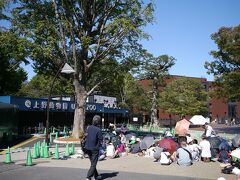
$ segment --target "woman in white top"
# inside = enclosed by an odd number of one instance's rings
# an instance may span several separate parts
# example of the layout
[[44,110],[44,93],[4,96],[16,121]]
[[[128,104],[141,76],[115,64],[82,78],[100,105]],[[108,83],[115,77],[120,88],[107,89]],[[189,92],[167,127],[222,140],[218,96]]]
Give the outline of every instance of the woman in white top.
[[169,152],[164,149],[161,153],[160,160],[161,161],[159,161],[161,165],[169,165],[173,162],[172,161],[170,157],[171,156]]
[[115,156],[115,149],[112,143],[110,143],[107,145],[106,152],[106,156],[110,158],[114,158]]
[[201,149],[201,157],[202,161],[206,162],[210,162],[211,160],[211,147],[210,143],[207,139],[205,135],[204,137],[203,135],[202,140],[199,144],[199,146]]
[[154,156],[155,150],[154,152],[155,148],[153,145],[152,147],[148,148],[145,153],[145,157],[148,157],[153,158]]

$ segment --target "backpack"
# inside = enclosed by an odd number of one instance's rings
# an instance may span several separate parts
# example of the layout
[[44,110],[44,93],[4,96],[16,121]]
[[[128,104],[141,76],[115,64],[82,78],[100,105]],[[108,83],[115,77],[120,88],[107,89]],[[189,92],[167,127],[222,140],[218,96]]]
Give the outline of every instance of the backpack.
[[81,147],[83,152],[86,153],[87,153],[87,151],[85,147],[86,141],[86,137],[85,137],[81,140],[80,145]]

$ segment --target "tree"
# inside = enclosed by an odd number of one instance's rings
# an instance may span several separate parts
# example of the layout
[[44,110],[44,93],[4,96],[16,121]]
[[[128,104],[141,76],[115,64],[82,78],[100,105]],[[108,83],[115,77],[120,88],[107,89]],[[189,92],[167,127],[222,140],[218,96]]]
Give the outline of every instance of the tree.
[[[19,96],[25,96],[37,98],[46,97],[48,97],[50,89],[50,85],[53,80],[53,77],[51,76],[42,75],[38,74],[31,79],[30,82],[23,84],[22,87],[17,94]],[[63,78],[61,79],[57,79],[55,83],[54,84],[54,88],[52,94],[54,96],[66,96],[68,95],[73,96],[73,90],[72,83]]]
[[[9,18],[6,14],[6,12],[5,12],[7,8],[6,8],[9,4],[11,0],[1,0],[0,3],[0,20],[8,20]],[[1,29],[1,25],[0,27]]]
[[218,50],[209,52],[214,57],[214,61],[205,63],[205,67],[208,71],[209,74],[213,74],[215,77],[215,81],[213,84],[215,90],[213,94],[218,97],[224,97],[230,100],[236,101],[240,99],[240,92],[236,90],[240,88],[239,78],[240,80],[240,25],[228,28],[226,27],[219,28],[221,29],[210,37],[214,40],[218,47]]
[[193,115],[200,114],[204,115],[208,112],[207,103],[208,101],[207,94],[202,83],[198,80],[194,80],[189,78],[180,78],[175,80],[168,84],[167,85],[161,93],[160,104],[161,107],[169,113],[173,113],[178,115],[182,117],[182,116],[187,115]]
[[152,3],[144,4],[135,0],[83,0],[79,1],[75,0],[54,0],[50,1],[44,0],[27,1],[23,0],[18,0],[18,7],[13,9],[13,16],[12,23],[14,29],[18,30],[19,34],[27,38],[30,41],[28,47],[31,53],[30,57],[34,62],[34,67],[37,72],[48,73],[55,73],[61,67],[63,63],[68,62],[74,69],[73,79],[75,98],[75,109],[73,129],[73,137],[79,137],[80,131],[84,131],[85,109],[86,98],[106,79],[108,74],[105,74],[104,77],[96,77],[94,71],[103,70],[106,64],[113,62],[112,70],[117,71],[117,66],[140,50],[141,46],[138,42],[139,39],[146,38],[146,34],[142,31],[142,27],[152,21],[152,17],[153,7]]
[[27,80],[27,73],[19,66],[20,62],[26,62],[25,55],[26,55],[26,51],[24,49],[21,45],[23,44],[24,40],[20,38],[17,37],[14,33],[10,32],[5,32],[0,30],[0,83],[0,95],[14,95],[20,89],[23,82]]
[[138,83],[130,73],[126,73],[124,78],[123,81],[123,83],[119,84],[120,93],[121,97],[121,101],[119,104],[120,106],[131,110],[132,112],[137,111],[146,111],[150,109],[150,102],[148,97],[145,91],[142,86],[138,84]]
[[151,79],[152,81],[152,85],[151,92],[152,96],[151,99],[152,103],[151,112],[151,124],[154,126],[158,126],[158,121],[157,114],[158,104],[157,104],[159,96],[159,87],[163,85],[164,82],[162,78],[168,74],[168,70],[175,64],[175,58],[172,57],[167,55],[162,55],[158,57],[152,57],[154,56],[146,52],[146,55],[143,60],[143,64],[141,65],[140,72],[140,77],[146,79]]

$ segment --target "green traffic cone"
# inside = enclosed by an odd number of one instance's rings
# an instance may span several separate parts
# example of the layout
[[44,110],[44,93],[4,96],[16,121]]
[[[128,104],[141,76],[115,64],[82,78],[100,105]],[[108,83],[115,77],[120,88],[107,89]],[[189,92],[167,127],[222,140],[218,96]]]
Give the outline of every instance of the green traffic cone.
[[40,156],[40,146],[38,141],[36,145],[36,151],[38,159]]
[[67,142],[66,147],[65,156],[69,156],[70,155],[69,150],[69,146]]
[[6,158],[5,163],[8,164],[13,163],[11,159],[11,154],[9,146],[8,149],[6,153]]
[[10,153],[10,148],[8,146],[7,153]]
[[44,147],[44,151],[43,156],[44,158],[48,158],[49,156],[48,146],[47,145]]
[[27,154],[26,166],[32,166],[33,165],[32,162],[32,158],[30,149],[29,147]]
[[40,157],[43,157],[44,155],[44,147],[42,146],[40,146]]
[[55,137],[55,139],[58,139],[58,132],[56,132]]
[[50,135],[50,142],[52,145],[53,142],[52,133],[50,133],[49,137]]
[[39,158],[37,156],[37,152],[36,145],[35,143],[33,148],[32,155],[33,160],[34,159]]
[[57,143],[55,146],[55,152],[53,160],[54,159],[60,159],[59,151],[59,147]]
[[71,155],[74,155],[75,153],[75,147],[74,143],[72,143],[71,150]]
[[44,148],[46,144],[45,139],[42,143],[42,145]]

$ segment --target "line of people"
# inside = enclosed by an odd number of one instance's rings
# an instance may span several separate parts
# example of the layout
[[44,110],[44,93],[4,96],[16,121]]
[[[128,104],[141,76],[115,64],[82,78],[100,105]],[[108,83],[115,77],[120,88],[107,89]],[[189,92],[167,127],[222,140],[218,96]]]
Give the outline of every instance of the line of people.
[[[195,139],[193,139],[190,135],[174,137],[170,132],[166,132],[164,139],[155,139],[151,136],[139,137],[129,134],[125,134],[126,132],[119,131],[114,134],[113,133],[102,135],[101,129],[99,127],[100,117],[97,116],[93,118],[93,125],[89,126],[87,130],[86,142],[84,146],[89,157],[91,162],[91,166],[87,175],[87,179],[91,179],[92,176],[96,179],[101,179],[96,169],[97,162],[106,158],[116,158],[127,155],[129,153],[139,155],[137,156],[151,157],[155,159],[154,161],[162,165],[169,165],[173,163],[176,163],[181,166],[190,166],[196,161],[211,162],[213,157],[216,158],[220,162],[230,165],[232,169],[235,167],[240,171],[240,162],[236,163],[233,163],[233,160],[230,155],[230,151],[233,150],[227,142],[228,141],[223,141],[215,150],[208,139],[214,136],[214,132],[210,126],[205,125],[204,127],[206,131],[205,132],[200,143]],[[236,150],[240,151],[240,142],[238,142]]]

